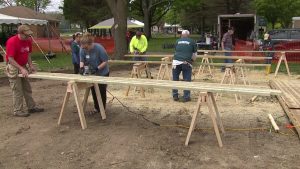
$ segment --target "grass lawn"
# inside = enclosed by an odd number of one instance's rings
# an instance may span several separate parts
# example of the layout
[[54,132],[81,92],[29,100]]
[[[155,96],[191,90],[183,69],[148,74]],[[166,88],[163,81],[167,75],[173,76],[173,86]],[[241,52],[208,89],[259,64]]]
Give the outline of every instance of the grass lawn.
[[[72,70],[73,68],[72,60],[70,55],[63,53],[57,53],[55,58],[50,59],[51,62],[50,65],[41,53],[33,53],[32,56],[32,58],[38,65],[39,70],[44,71],[48,71],[67,70]],[[300,63],[289,63],[289,67],[292,74],[300,74]],[[279,72],[286,72],[285,66],[282,62],[282,64],[280,67]],[[276,67],[276,63],[272,63],[272,68],[273,72],[275,71]],[[263,67],[255,67],[255,69],[264,71],[265,68]],[[149,58],[149,60],[161,60],[158,58]],[[214,63],[221,62],[222,64],[222,60],[215,60]],[[114,66],[123,65],[125,64],[114,64],[110,66]],[[198,63],[202,60],[198,59],[197,61]],[[197,65],[197,63],[194,64]]]
[[[175,37],[174,35],[172,35],[167,36],[158,36],[153,38],[149,40],[148,45],[148,52],[166,53],[172,53],[174,52],[174,48],[171,47],[171,46],[175,44],[176,40],[180,37],[178,35]],[[192,35],[191,38],[195,40],[198,40],[199,38],[198,36]],[[170,48],[163,48],[163,46],[169,47]]]
[[[72,56],[64,53],[56,53],[56,58],[50,59],[51,63],[50,65],[41,53],[33,53],[32,55],[32,59],[37,63],[40,70],[44,71],[62,70],[63,69],[68,70],[72,70],[73,68],[71,57]],[[148,53],[164,53],[173,54],[174,50],[171,45],[175,43],[179,36],[175,37],[174,35],[153,35],[153,37],[148,43]],[[300,74],[300,63],[289,63],[289,66],[292,74]],[[279,71],[282,72],[286,72],[285,68],[286,67],[282,64]],[[196,35],[191,35],[191,36],[194,40],[198,40],[200,38]],[[272,70],[274,71],[276,68],[276,64],[272,63]],[[149,58],[149,60],[160,60],[160,58]],[[258,69],[264,70],[264,68],[260,67],[259,67],[254,68],[260,70]],[[216,62],[223,62],[223,60],[216,60]],[[168,46],[171,48],[163,48],[163,46]],[[119,64],[114,64],[110,66],[116,66]],[[198,62],[202,61],[200,59],[196,61]]]

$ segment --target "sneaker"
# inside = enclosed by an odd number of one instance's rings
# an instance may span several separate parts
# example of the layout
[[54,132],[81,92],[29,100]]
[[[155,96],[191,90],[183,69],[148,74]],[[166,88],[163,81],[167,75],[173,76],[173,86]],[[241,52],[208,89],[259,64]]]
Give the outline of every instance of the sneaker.
[[14,112],[14,116],[19,117],[26,117],[30,116],[30,114],[26,112],[18,111],[20,112]]
[[42,112],[45,110],[42,108],[35,107],[33,108],[28,110],[28,113],[37,113]]
[[183,98],[182,102],[185,102],[183,103],[191,101],[191,98]]
[[175,101],[179,101],[179,98],[177,97],[173,97],[174,102]]

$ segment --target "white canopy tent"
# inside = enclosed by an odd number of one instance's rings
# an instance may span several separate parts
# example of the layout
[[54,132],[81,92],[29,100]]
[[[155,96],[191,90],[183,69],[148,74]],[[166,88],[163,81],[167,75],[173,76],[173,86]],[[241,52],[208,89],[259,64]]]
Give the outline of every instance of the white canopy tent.
[[0,15],[0,24],[20,24],[37,25],[46,25],[47,23],[47,21],[45,20],[33,19],[21,18],[7,15],[1,14]]
[[[114,18],[110,18],[112,19],[103,20],[105,21],[100,22],[97,24],[89,28],[90,29],[110,29],[114,23]],[[127,28],[140,28],[144,27],[144,23],[141,22],[137,20],[131,19],[127,19]]]

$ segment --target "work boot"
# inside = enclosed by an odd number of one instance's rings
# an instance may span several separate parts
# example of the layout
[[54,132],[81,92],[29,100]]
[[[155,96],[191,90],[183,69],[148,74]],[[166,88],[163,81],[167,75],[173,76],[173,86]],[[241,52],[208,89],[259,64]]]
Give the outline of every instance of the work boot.
[[26,112],[20,111],[16,112],[14,112],[14,116],[19,117],[26,117],[30,116],[30,114]]
[[42,112],[45,110],[42,108],[35,107],[33,108],[28,110],[28,113],[32,114],[30,113],[37,113]]

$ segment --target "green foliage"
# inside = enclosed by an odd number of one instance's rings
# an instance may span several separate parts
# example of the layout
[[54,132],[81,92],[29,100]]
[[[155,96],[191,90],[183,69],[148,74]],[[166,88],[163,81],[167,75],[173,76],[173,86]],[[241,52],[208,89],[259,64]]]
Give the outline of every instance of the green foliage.
[[34,10],[39,11],[42,9],[46,9],[46,8],[51,2],[51,0],[0,0],[0,5],[9,6],[13,6],[15,5],[20,6],[24,6],[30,8]]
[[65,18],[69,20],[73,23],[81,24],[85,26],[87,28],[96,24],[100,21],[104,20],[105,19],[111,18],[112,16],[107,4],[106,4],[105,0],[84,0],[86,1],[80,0],[64,0],[64,3],[62,8]]
[[45,9],[51,2],[51,0],[15,0],[16,5],[20,6],[24,6],[32,9],[38,11],[40,11],[40,9]]
[[256,10],[257,10],[257,14],[265,17],[268,21],[269,22],[271,22],[273,29],[275,26],[276,22],[280,22],[283,27],[289,27],[291,23],[292,19],[293,16],[297,16],[299,13],[300,4],[300,0],[255,0],[254,2]]
[[173,0],[133,0],[129,5],[130,16],[136,18],[134,19],[144,20],[144,16],[146,15],[149,14],[150,18],[150,25],[153,26],[157,24],[160,20],[168,11],[171,7],[173,2]]

